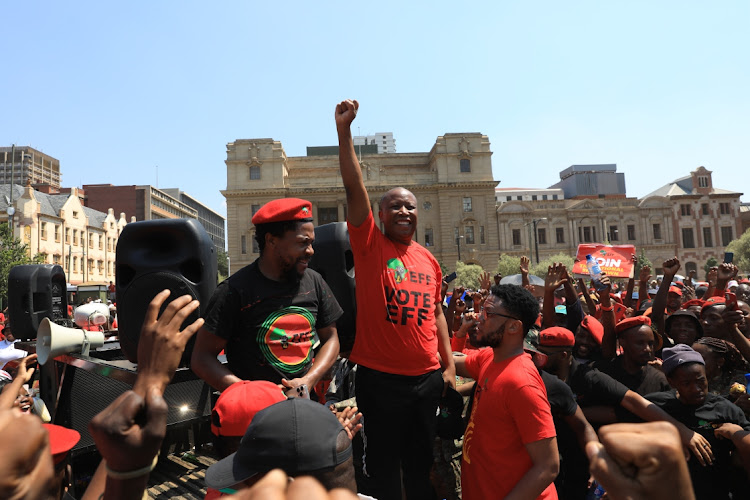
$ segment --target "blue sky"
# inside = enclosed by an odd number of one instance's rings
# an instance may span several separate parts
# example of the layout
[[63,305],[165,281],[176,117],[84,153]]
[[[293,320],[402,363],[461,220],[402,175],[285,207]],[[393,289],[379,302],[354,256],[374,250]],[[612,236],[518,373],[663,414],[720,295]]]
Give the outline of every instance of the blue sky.
[[0,124],[0,145],[30,145],[60,159],[64,186],[100,183],[157,185],[162,188],[179,187],[224,215],[224,200],[219,191],[226,188],[225,144],[239,138],[273,138],[281,141],[288,156],[304,155],[306,146],[336,144],[333,108],[342,98],[357,98],[362,105],[355,125],[365,134],[392,130],[399,152],[429,151],[437,136],[449,132],[481,132],[490,136],[495,177],[502,187],[547,187],[558,181],[560,171],[572,164],[615,163],[625,175],[628,196],[642,196],[702,165],[714,172],[714,186],[750,194],[747,172],[750,155],[750,59],[748,55],[750,2],[649,1],[327,2],[175,1],[65,2],[41,1],[4,1],[0,6],[3,28],[0,40],[5,70],[0,82],[4,118]]

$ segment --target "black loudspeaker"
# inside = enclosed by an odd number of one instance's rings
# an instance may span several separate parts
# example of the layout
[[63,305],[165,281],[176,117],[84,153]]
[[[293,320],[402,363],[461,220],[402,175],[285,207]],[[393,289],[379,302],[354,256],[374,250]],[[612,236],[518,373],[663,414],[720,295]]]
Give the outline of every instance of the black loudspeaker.
[[22,340],[36,339],[38,328],[44,318],[48,318],[53,322],[60,322],[67,317],[67,290],[66,277],[63,269],[60,265],[44,264],[38,265],[17,265],[10,269],[8,280],[8,311],[12,330],[16,338]]
[[[203,315],[209,300],[217,284],[217,254],[214,244],[201,224],[196,219],[163,219],[131,223],[125,226],[118,241],[116,253],[116,296],[119,337],[121,348],[128,360],[137,364],[137,353],[139,336],[148,305],[156,294],[165,289],[169,289],[171,294],[162,307],[162,312],[173,299],[188,294],[200,301],[200,307],[184,322],[183,327],[188,325]],[[188,366],[195,337],[189,342],[182,359],[181,366]]]
[[[125,391],[132,389],[131,384],[103,375],[98,372],[89,371],[69,365],[65,367],[61,362],[55,362],[55,369],[61,372],[65,368],[64,380],[60,389],[60,402],[54,413],[54,423],[76,430],[81,434],[81,439],[72,450],[74,455],[95,450],[95,444],[88,430],[88,425],[92,418],[104,409]],[[210,387],[198,378],[170,383],[166,388],[164,396],[168,406],[167,425],[193,422],[211,413],[210,394]],[[48,406],[50,410],[55,407]]]
[[353,347],[356,330],[356,310],[354,260],[350,244],[347,226],[345,222],[336,222],[315,227],[315,241],[313,247],[315,252],[309,264],[310,268],[320,273],[331,289],[338,302],[344,311],[343,315],[337,323],[337,329],[341,353],[348,353]]

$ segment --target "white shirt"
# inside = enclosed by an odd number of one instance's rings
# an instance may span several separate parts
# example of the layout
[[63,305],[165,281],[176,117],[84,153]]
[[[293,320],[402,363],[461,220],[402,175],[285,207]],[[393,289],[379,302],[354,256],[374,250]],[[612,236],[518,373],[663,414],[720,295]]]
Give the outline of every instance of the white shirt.
[[6,338],[0,341],[0,369],[2,369],[8,362],[25,357],[29,354],[26,351],[15,348],[13,344],[18,341],[13,342],[9,342]]

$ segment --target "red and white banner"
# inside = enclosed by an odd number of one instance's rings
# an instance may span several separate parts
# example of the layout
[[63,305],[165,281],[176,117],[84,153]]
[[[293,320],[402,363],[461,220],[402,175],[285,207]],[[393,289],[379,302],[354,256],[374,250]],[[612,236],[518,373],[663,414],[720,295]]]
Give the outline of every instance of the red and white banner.
[[634,268],[632,258],[635,254],[635,247],[632,245],[618,245],[614,246],[599,244],[580,244],[578,247],[576,260],[572,271],[574,274],[588,277],[589,273],[586,261],[586,255],[591,254],[597,261],[602,272],[610,277],[625,278],[633,278]]

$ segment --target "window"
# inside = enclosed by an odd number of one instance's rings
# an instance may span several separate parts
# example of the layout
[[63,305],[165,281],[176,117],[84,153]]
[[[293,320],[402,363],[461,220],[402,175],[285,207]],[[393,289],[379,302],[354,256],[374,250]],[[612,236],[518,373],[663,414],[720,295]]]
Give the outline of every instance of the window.
[[709,206],[707,203],[703,203],[702,205],[701,203],[701,209],[702,215],[709,215]]
[[64,262],[64,269],[67,273],[69,270],[69,264],[68,259],[65,259]]
[[612,241],[619,241],[619,233],[618,226],[612,224],[609,228],[609,240]]
[[58,265],[60,264],[60,256],[58,255],[53,255],[53,264]]
[[467,244],[474,244],[475,242],[474,231],[474,227],[472,226],[465,226],[464,231],[464,237]]
[[78,245],[78,230],[74,229],[73,232],[73,245]]
[[41,239],[46,240],[47,238],[47,231],[46,226],[47,228],[47,224],[46,222],[42,222],[41,224],[41,228],[40,233]]
[[554,195],[553,196],[553,200],[558,200],[558,195],[556,194]]
[[512,196],[506,196],[506,201],[510,201],[512,200]]
[[88,243],[89,248],[93,249],[93,238],[91,234],[88,234]]
[[59,224],[55,224],[55,240],[56,242],[60,242],[60,226]]
[[732,228],[731,226],[727,226],[725,227],[721,227],[722,246],[726,247],[733,239],[733,233]]
[[698,179],[698,186],[702,188],[704,188],[708,187],[708,177],[704,176],[699,176]]
[[542,199],[544,200],[548,200],[548,195],[544,194],[546,195],[542,195]]
[[254,165],[256,166],[251,166],[249,169],[249,176],[250,180],[260,180],[261,178],[260,166]]
[[247,254],[247,240],[246,235],[241,235],[241,254]]
[[720,203],[719,206],[721,215],[730,215],[730,204],[728,203]]
[[318,207],[318,224],[320,225],[334,222],[338,222],[338,211],[337,207]]
[[522,199],[522,195],[521,197],[520,195],[515,198],[519,201],[523,200]]
[[79,257],[75,256],[73,258],[73,272],[77,272],[78,268],[78,258]]
[[71,229],[67,228],[65,230],[65,244],[69,244],[70,242],[70,230]]
[[680,205],[681,215],[684,216],[688,216],[691,214],[690,205],[688,204],[682,204]]
[[251,215],[253,216],[257,213],[261,206],[260,204],[252,204],[251,207]]
[[632,240],[631,241],[636,239],[635,230],[635,225],[627,225],[627,236],[628,240]]
[[653,237],[658,240],[662,239],[661,232],[661,225],[659,224],[653,224]]
[[460,159],[460,172],[464,173],[467,172],[471,172],[470,160],[468,159]]
[[538,238],[538,244],[547,244],[546,237],[546,229],[544,228],[537,228]]
[[682,232],[683,248],[695,248],[695,246],[692,228],[683,228]]
[[88,271],[89,273],[93,273],[94,267],[94,260],[92,259],[88,259]]
[[472,198],[470,197],[464,197],[463,200],[463,211],[466,212],[471,212],[472,210]]
[[592,234],[591,227],[587,226],[583,228],[583,238],[584,242],[592,242]]
[[97,263],[97,269],[99,274],[102,274],[103,272],[103,262],[102,260],[98,260]]
[[108,237],[107,240],[107,250],[111,251],[112,249],[112,238]]
[[521,230],[519,229],[512,229],[512,244],[515,246],[520,246],[521,244]]
[[78,218],[78,211],[74,211],[72,212],[73,214],[73,218]]
[[537,195],[532,195],[532,201],[537,201],[537,197],[538,199]]
[[703,229],[702,227],[703,239],[703,245],[706,247],[713,247],[711,227],[704,227]]
[[556,235],[556,243],[560,244],[565,243],[564,230],[564,228],[557,228],[555,229]]
[[434,246],[434,240],[433,229],[429,228],[425,229],[424,242],[424,246],[427,247]]
[[98,238],[98,248],[101,250],[103,250],[103,247],[104,239],[102,235],[99,235]]
[[485,231],[484,226],[480,226],[480,244],[485,244]]

